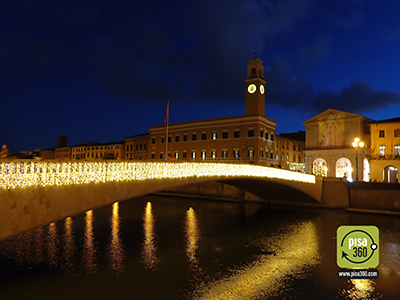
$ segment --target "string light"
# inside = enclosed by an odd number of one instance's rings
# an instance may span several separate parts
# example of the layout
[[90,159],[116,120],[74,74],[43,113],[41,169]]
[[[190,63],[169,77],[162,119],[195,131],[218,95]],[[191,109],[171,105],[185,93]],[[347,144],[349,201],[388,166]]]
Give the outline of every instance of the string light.
[[315,176],[313,175],[295,172],[274,168],[254,165],[221,163],[173,162],[65,162],[43,161],[34,162],[29,161],[0,162],[0,188],[4,189],[23,188],[31,186],[55,186],[75,184],[101,183],[113,181],[125,181],[155,179],[165,179],[197,177],[247,177],[270,178],[304,182],[309,183],[315,183]]

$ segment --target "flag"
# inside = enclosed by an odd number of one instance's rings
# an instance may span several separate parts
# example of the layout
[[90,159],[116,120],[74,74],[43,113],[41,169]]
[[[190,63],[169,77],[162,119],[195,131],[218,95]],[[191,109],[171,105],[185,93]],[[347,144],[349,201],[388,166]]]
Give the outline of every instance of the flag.
[[168,116],[168,108],[169,104],[167,101],[167,107],[164,120],[164,125],[163,130],[167,129],[166,128]]

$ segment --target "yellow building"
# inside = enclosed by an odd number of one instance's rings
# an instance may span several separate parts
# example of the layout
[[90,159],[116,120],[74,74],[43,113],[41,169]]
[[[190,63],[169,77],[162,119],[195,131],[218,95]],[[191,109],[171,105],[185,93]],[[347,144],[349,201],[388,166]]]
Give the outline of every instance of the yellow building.
[[381,182],[392,182],[390,183],[398,182],[398,170],[400,167],[400,118],[396,118],[392,119],[382,120],[370,123],[371,142],[371,146],[368,152],[370,156],[371,166],[371,180]]
[[[370,144],[369,123],[374,121],[360,115],[333,109],[329,109],[302,123],[306,126],[306,147],[304,151],[305,155],[306,172],[321,176],[336,177],[347,177],[348,179],[369,181],[370,165],[367,158],[367,154]],[[362,144],[357,144],[357,147],[352,147],[357,137]]]
[[55,154],[54,159],[57,160],[70,160],[71,158],[71,147],[67,146],[63,147],[60,147],[55,149]]
[[249,61],[245,83],[245,115],[199,120],[170,124],[166,131],[163,125],[150,127],[149,130],[150,142],[148,150],[148,158],[153,159],[166,160],[166,158],[174,160],[230,160],[256,163],[266,165],[275,164],[275,121],[265,117],[265,91],[264,68],[260,59],[256,58]]
[[278,166],[282,167],[282,168],[294,171],[305,172],[304,155],[303,151],[305,147],[305,131],[299,131],[296,133],[292,133],[280,134],[276,136],[276,159]]

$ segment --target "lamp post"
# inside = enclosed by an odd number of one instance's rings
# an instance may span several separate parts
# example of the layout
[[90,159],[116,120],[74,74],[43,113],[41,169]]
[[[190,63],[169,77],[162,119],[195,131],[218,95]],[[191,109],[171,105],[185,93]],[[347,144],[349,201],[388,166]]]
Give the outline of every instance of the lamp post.
[[364,147],[364,143],[362,141],[361,142],[359,138],[355,138],[354,142],[352,144],[356,151],[356,181],[358,181],[358,148],[362,148]]

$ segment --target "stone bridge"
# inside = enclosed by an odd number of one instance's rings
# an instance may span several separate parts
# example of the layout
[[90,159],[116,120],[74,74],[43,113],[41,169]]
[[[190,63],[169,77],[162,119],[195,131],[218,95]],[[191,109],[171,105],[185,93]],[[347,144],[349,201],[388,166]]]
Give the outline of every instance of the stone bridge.
[[322,181],[312,175],[255,165],[212,162],[136,162],[132,161],[120,162],[111,161],[95,162],[20,161],[2,161],[0,167],[0,240],[16,234],[96,208],[125,200],[175,187],[199,183],[207,181],[217,181],[232,185],[248,191],[262,198],[270,197],[320,203],[322,195]]

